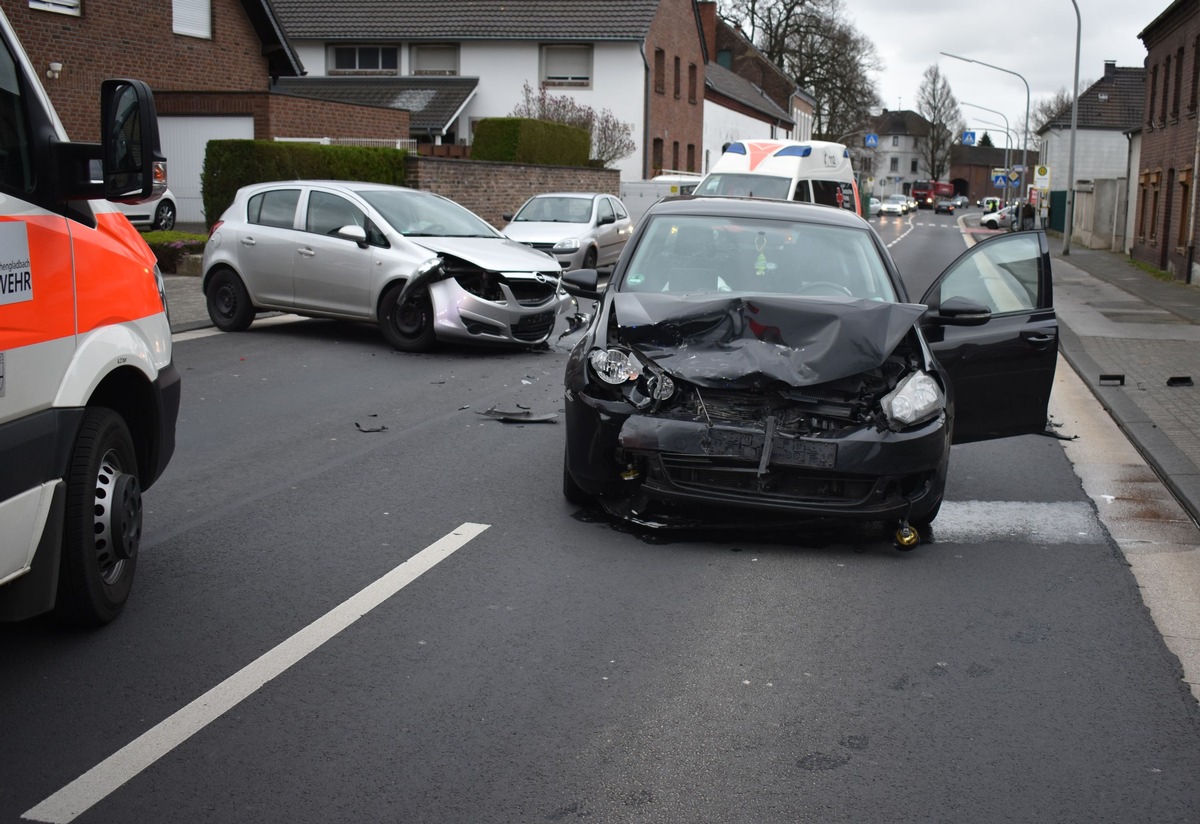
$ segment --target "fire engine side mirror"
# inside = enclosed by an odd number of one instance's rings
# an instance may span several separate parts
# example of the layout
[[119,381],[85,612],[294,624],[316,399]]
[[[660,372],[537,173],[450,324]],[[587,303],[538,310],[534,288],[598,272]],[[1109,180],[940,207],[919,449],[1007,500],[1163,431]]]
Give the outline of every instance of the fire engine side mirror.
[[165,191],[166,185],[165,157],[161,154],[156,111],[151,90],[145,82],[132,79],[103,80],[101,91],[101,151],[104,197],[111,200],[127,202],[141,202]]

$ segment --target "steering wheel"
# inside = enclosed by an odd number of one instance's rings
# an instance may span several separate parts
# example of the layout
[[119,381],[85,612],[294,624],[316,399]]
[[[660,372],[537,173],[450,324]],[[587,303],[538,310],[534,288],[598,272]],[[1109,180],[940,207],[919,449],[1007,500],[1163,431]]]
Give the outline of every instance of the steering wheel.
[[853,293],[848,288],[841,284],[825,281],[820,281],[806,284],[798,293],[804,295],[808,294],[820,296],[838,296],[853,297]]

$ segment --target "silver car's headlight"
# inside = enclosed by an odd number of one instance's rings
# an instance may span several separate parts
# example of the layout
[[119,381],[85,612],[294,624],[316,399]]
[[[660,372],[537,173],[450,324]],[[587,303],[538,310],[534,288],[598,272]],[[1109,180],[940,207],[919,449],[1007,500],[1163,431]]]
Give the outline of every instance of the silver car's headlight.
[[909,426],[933,418],[941,413],[945,405],[945,397],[937,382],[927,373],[918,371],[905,377],[896,388],[882,399],[882,408],[889,421],[896,426]]
[[588,356],[590,365],[596,374],[602,381],[611,385],[620,385],[628,381],[636,379],[640,373],[638,365],[623,351],[616,349],[593,349]]
[[553,245],[553,251],[558,252],[572,252],[577,251],[580,247],[580,240],[577,238],[568,238],[559,241]]

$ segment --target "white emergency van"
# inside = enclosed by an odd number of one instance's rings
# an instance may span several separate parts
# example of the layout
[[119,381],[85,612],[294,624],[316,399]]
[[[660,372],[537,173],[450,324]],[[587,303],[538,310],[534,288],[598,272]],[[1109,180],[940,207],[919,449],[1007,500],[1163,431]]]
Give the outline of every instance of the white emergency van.
[[181,381],[172,359],[172,343],[162,278],[152,252],[131,224],[109,201],[143,201],[166,188],[165,164],[159,152],[157,121],[150,88],[137,80],[105,80],[100,91],[101,143],[71,143],[8,19],[0,11],[0,620],[18,620],[54,609],[72,623],[97,625],[117,617],[130,593],[142,531],[142,493],[161,475],[174,450]]
[[863,210],[848,148],[844,144],[822,141],[764,140],[745,140],[729,144],[720,157],[694,191],[694,195],[747,196],[816,203],[848,209],[862,215]]

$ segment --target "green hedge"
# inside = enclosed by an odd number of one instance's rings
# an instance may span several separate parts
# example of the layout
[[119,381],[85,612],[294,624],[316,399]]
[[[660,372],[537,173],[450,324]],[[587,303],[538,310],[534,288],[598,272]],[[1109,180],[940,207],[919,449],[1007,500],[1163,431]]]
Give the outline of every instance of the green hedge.
[[201,183],[206,225],[214,223],[232,202],[238,188],[255,183],[282,180],[313,179],[364,181],[403,185],[406,179],[404,150],[384,147],[334,146],[309,143],[244,140],[210,140],[207,145]]
[[589,165],[590,145],[590,134],[584,129],[547,121],[521,118],[485,118],[475,125],[471,153],[472,160],[585,167]]

